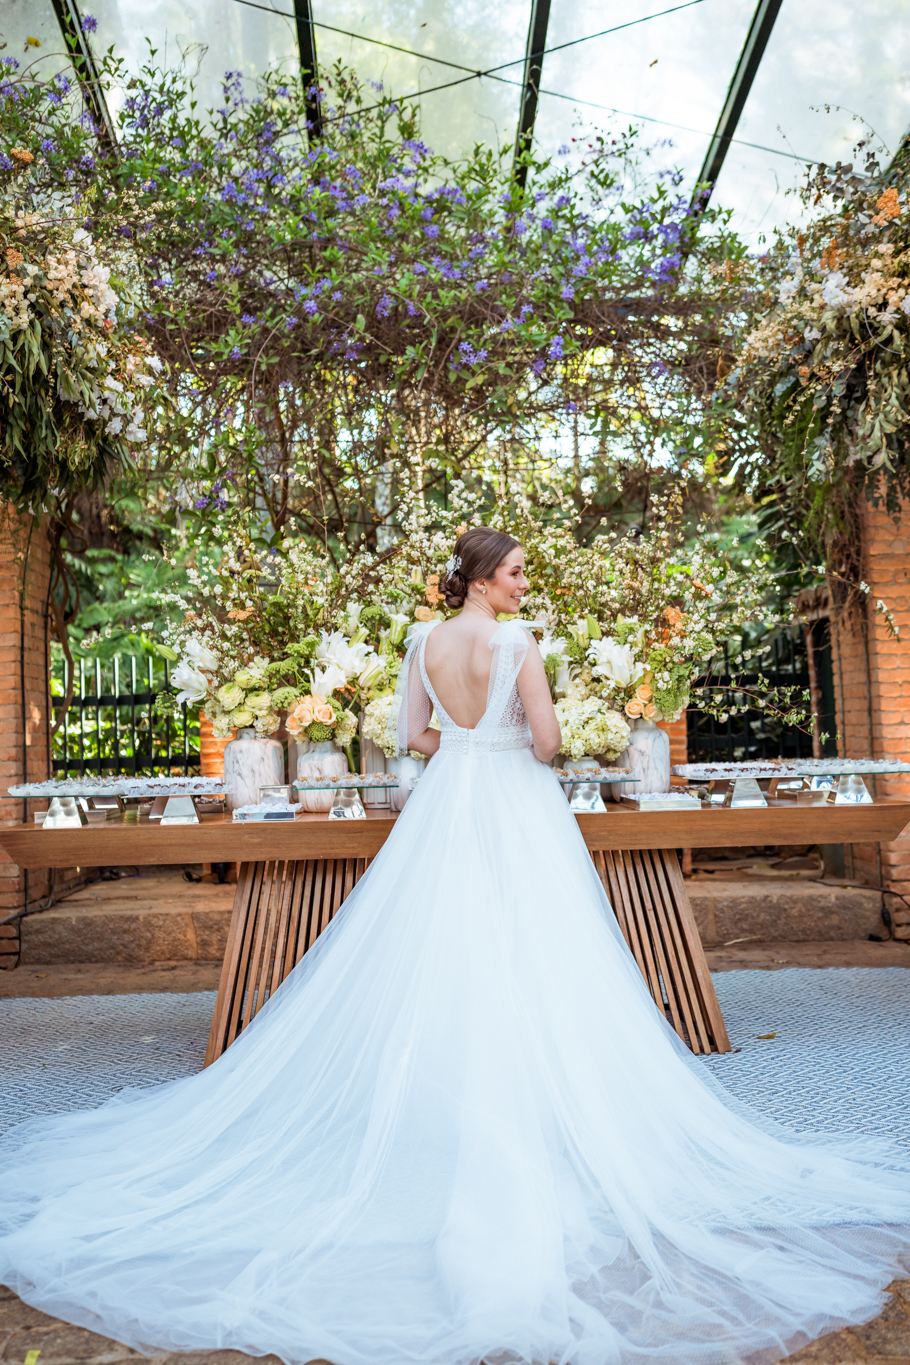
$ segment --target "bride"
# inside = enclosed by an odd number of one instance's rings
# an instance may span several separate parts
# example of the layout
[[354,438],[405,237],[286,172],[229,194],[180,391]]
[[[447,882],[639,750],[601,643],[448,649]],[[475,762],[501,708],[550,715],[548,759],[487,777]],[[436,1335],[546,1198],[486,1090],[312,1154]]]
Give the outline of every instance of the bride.
[[521,547],[506,534],[479,527],[460,537],[444,588],[456,619],[414,628],[400,680],[399,744],[434,756],[384,848],[330,926],[248,1029],[210,1070],[175,1083],[124,1092],[95,1111],[35,1119],[13,1130],[0,1146],[0,1279],[33,1305],[150,1353],[220,1347],[338,1365],[470,1365],[477,1362],[591,1365],[773,1361],[824,1332],[873,1317],[884,1303],[883,1287],[910,1254],[910,1158],[899,1148],[867,1138],[794,1135],[738,1105],[689,1053],[655,1007],[620,933],[568,805],[548,766],[561,741],[537,645],[515,617],[528,584]]

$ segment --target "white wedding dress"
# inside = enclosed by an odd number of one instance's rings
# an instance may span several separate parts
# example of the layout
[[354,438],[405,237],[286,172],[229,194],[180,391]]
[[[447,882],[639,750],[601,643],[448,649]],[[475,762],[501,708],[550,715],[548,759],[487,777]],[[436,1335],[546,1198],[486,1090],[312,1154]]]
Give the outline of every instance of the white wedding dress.
[[478,1361],[595,1364],[772,1361],[827,1330],[874,1317],[910,1251],[910,1160],[906,1151],[868,1138],[798,1137],[743,1109],[693,1059],[654,1005],[618,928],[566,800],[551,771],[535,760],[515,683],[530,638],[516,622],[495,631],[488,712],[474,731],[455,727],[433,695],[422,662],[427,630],[417,631],[406,665],[402,733],[426,726],[432,698],[442,728],[441,745],[383,849],[330,926],[257,1018],[217,1063],[199,1075],[146,1090],[128,1090],[94,1111],[33,1119],[10,1132],[0,1147],[0,1278],[30,1304],[149,1352],[214,1348],[276,1354],[294,1365],[317,1358],[343,1365],[468,1365]]

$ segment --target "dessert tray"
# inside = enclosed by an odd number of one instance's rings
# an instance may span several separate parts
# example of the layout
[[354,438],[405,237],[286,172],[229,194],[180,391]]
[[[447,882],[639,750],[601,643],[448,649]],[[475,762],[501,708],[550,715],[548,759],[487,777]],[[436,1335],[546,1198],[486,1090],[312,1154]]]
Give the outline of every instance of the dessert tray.
[[8,795],[15,797],[47,798],[60,797],[96,797],[113,796],[129,798],[144,798],[162,796],[200,796],[222,794],[227,790],[223,775],[197,777],[97,777],[87,776],[72,778],[51,779],[41,782],[16,785],[8,788]]

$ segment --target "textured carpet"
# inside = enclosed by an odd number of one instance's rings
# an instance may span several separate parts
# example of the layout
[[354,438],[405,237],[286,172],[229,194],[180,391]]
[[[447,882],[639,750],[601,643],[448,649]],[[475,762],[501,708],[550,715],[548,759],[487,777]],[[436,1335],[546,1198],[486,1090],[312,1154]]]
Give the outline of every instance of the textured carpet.
[[[910,970],[899,968],[723,972],[713,978],[735,1052],[702,1061],[738,1098],[795,1129],[864,1132],[910,1141]],[[214,1001],[214,992],[71,997],[60,999],[11,999],[0,1001],[0,1033],[6,1042],[0,1057],[0,1131],[31,1115],[97,1106],[125,1085],[144,1086],[193,1073],[201,1067]]]

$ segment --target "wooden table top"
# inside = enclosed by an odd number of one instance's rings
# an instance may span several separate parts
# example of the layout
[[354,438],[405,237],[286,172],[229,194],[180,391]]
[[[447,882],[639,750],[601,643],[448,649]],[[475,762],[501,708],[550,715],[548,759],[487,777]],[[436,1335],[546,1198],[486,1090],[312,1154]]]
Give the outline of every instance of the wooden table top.
[[[9,861],[23,868],[159,865],[207,862],[241,862],[274,859],[356,858],[375,856],[389,835],[395,816],[371,810],[363,821],[329,820],[326,814],[310,814],[291,822],[233,823],[229,816],[206,816],[196,825],[162,826],[143,817],[130,823],[111,820],[102,825],[46,830],[37,825],[0,824],[0,846]],[[788,844],[892,842],[910,822],[910,802],[877,799],[870,806],[771,804],[767,808],[647,812],[614,805],[605,813],[577,814],[577,822],[589,849],[661,849]]]

